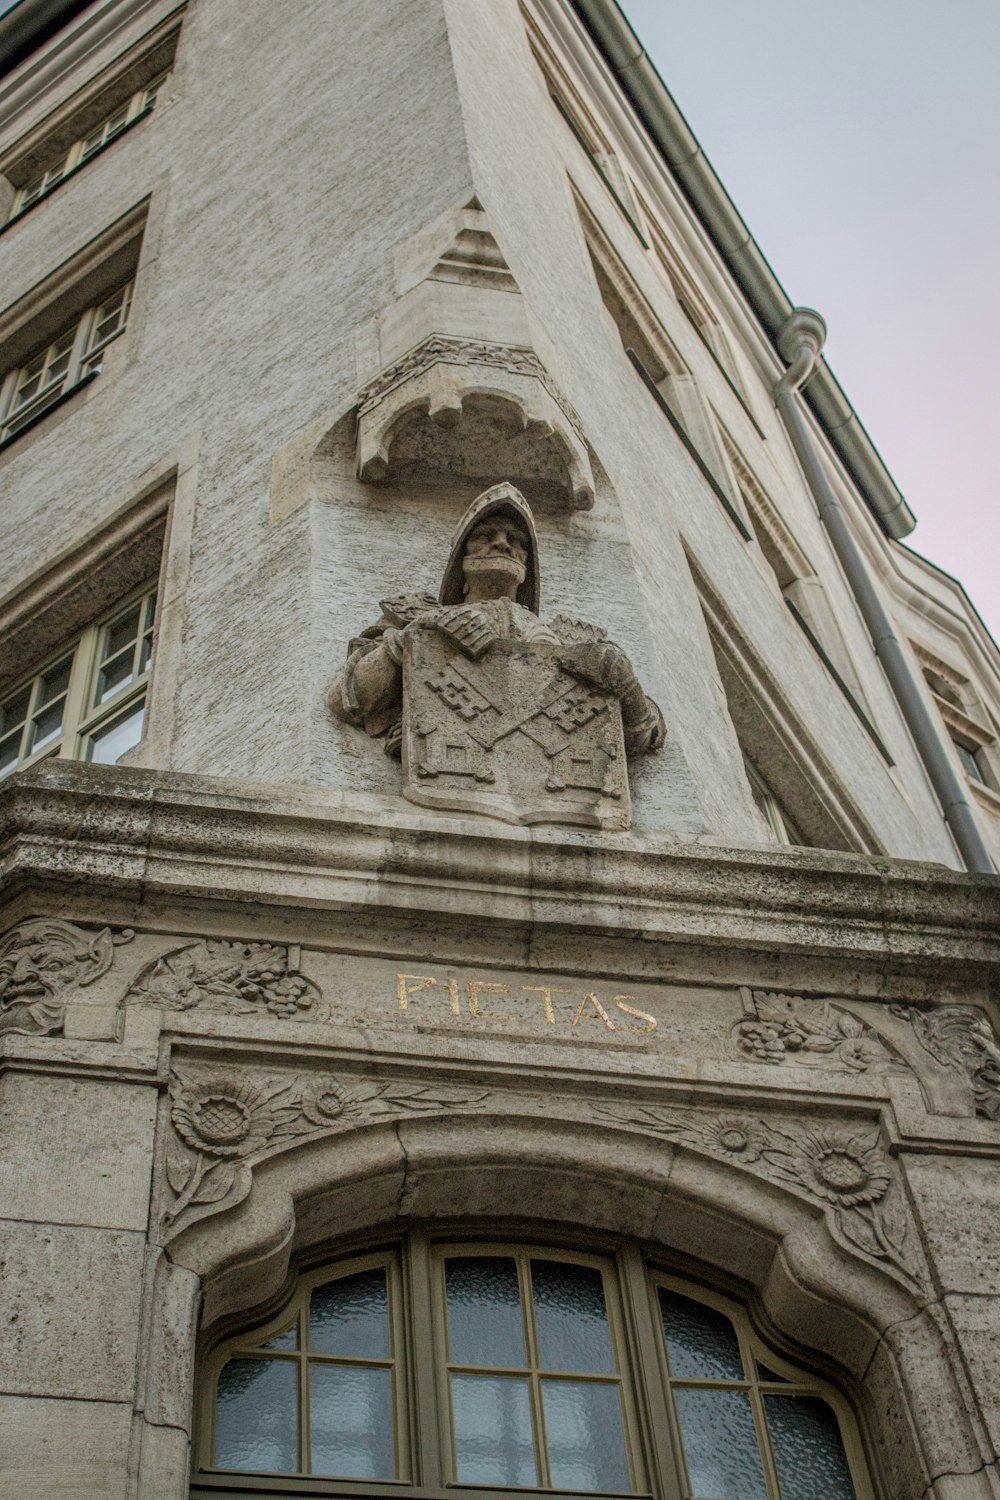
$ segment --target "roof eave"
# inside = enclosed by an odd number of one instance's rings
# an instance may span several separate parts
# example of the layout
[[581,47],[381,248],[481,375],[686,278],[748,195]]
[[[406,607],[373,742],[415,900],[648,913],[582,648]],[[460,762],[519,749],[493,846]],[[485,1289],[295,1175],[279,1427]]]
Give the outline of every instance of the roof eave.
[[[719,179],[680,110],[615,0],[570,0],[574,6],[770,338],[774,340],[794,306]],[[884,532],[895,540],[912,532],[917,522],[827,362],[821,357],[816,371],[802,394]]]

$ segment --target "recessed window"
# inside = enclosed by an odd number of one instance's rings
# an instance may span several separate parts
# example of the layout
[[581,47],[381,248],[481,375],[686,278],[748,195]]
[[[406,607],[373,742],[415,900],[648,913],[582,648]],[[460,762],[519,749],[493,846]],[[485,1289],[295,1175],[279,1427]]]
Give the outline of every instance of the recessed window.
[[0,388],[0,443],[13,437],[78,385],[99,372],[105,348],[125,329],[131,301],[132,285],[130,281],[100,303],[87,309],[70,323],[46,346],[19,368],[9,371]]
[[914,649],[946,731],[967,779],[996,792],[1000,784],[997,772],[997,737],[992,719],[979,694],[969,679],[922,647],[914,643]]
[[978,757],[983,752],[972,748],[953,737],[952,742],[965,772],[968,777],[984,785],[988,783]]
[[151,112],[169,74],[164,73],[133,94],[67,147],[18,189],[8,219],[14,219],[31,207],[67,177],[92,158],[127,128]]
[[869,1500],[871,1490],[851,1412],[839,1394],[763,1346],[741,1308],[644,1265],[634,1252],[617,1258],[520,1245],[432,1244],[416,1234],[404,1244],[301,1276],[291,1301],[262,1328],[229,1337],[209,1355],[204,1372],[200,1466],[191,1492],[198,1497],[231,1490],[237,1474],[241,1494],[289,1494],[307,1477],[336,1481],[338,1494],[396,1493],[401,1484],[426,1497],[450,1486],[493,1495],[528,1490],[560,1495],[731,1497],[753,1500]]
[[799,831],[770,787],[751,762],[744,757],[744,766],[755,806],[761,814],[776,843],[787,845],[804,846],[807,842]]
[[156,592],[149,587],[60,651],[45,667],[0,701],[0,779],[21,767],[54,756],[112,765],[139,742],[143,729],[146,699],[152,663]]

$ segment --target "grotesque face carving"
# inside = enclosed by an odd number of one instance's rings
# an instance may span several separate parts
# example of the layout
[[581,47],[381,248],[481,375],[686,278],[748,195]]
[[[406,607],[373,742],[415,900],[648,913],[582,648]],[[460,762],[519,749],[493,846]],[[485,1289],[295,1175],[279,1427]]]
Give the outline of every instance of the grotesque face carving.
[[9,931],[0,942],[0,1031],[46,1032],[58,1029],[69,989],[92,982],[107,970],[112,962],[114,943],[108,928],[96,934],[86,933],[71,924],[57,919],[40,919],[23,923]]
[[523,527],[513,517],[497,512],[472,529],[466,542],[462,566],[467,598],[514,597],[525,578],[529,548],[529,539]]

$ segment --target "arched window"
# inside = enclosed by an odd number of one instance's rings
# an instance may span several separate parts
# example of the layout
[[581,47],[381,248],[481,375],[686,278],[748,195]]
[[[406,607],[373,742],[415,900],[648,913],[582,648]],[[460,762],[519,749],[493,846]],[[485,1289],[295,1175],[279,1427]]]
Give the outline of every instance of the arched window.
[[741,1306],[662,1272],[633,1249],[603,1257],[537,1246],[434,1242],[416,1233],[403,1243],[303,1274],[282,1311],[263,1325],[218,1342],[204,1362],[197,1470],[192,1495],[410,1495],[429,1498],[457,1488],[481,1497],[531,1489],[557,1495],[653,1496],[671,1500],[873,1500],[852,1412],[838,1392],[763,1345]]

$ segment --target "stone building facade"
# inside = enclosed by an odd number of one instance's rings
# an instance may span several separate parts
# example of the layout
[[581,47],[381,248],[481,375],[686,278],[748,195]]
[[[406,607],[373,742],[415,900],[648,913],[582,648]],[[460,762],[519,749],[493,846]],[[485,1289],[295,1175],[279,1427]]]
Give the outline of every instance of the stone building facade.
[[[220,0],[23,0],[0,20],[0,265],[0,859],[0,1497],[141,1497],[557,1492],[784,1500],[818,1493],[895,1500],[981,1500],[1000,1494],[998,884],[981,849],[1000,857],[1000,656],[959,585],[901,545],[913,519],[817,348],[817,319],[797,318],[611,0],[286,0],[277,8]],[[608,1366],[544,1352],[556,1281],[610,1332]],[[351,1344],[372,1275],[382,1288],[392,1343]],[[486,1306],[521,1307],[527,1344],[501,1360]],[[893,626],[897,666],[874,654],[860,577]],[[669,1308],[696,1330],[686,1375]],[[478,1328],[475,1358],[456,1353],[460,1312]],[[849,536],[836,545],[817,514],[817,493]],[[320,1345],[321,1303],[347,1343]]]

